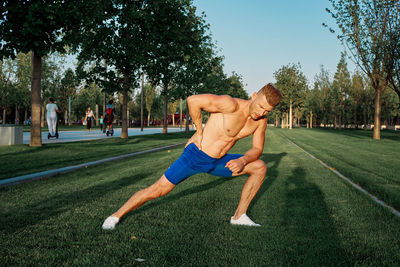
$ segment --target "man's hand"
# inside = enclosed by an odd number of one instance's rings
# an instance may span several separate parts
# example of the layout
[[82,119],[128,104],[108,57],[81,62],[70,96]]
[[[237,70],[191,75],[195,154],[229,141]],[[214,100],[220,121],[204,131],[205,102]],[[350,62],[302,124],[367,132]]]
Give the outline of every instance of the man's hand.
[[185,148],[191,143],[195,143],[196,145],[199,149],[200,151],[202,148],[201,144],[202,142],[202,134],[201,134],[198,132],[196,132],[189,140],[185,146]]
[[229,168],[232,172],[233,173],[238,173],[242,172],[246,164],[245,160],[242,158],[237,158],[239,159],[234,159],[229,161],[225,166],[225,167]]

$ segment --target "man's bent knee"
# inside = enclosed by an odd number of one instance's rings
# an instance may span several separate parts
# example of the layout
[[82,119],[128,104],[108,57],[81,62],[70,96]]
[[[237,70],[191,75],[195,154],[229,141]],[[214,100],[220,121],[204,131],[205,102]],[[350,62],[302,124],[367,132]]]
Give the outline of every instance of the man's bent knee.
[[265,176],[265,175],[267,171],[267,167],[263,160],[258,159],[251,164],[253,165],[248,167],[250,167],[248,171],[249,174],[256,174],[260,175]]
[[165,195],[171,191],[171,190],[176,186],[166,179],[165,175],[163,175],[160,179],[148,188],[150,195],[150,196],[152,199],[160,197]]

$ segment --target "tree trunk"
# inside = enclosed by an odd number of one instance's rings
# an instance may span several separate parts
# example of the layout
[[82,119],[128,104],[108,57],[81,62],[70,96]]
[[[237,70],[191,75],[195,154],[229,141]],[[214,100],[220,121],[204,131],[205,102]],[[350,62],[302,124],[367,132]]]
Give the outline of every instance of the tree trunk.
[[285,114],[285,121],[286,127],[284,128],[289,128],[289,115],[287,111]]
[[[106,94],[104,91],[103,96],[103,107],[102,114],[104,117],[106,110]],[[107,66],[106,59],[104,59],[104,64],[105,74],[103,78],[104,78],[104,81],[106,81],[106,70]]]
[[359,103],[355,102],[354,118],[354,124],[356,129],[358,129],[358,120],[357,116],[358,118],[357,109],[358,104]]
[[150,125],[150,111],[148,111],[147,122],[147,127],[151,126]]
[[47,117],[45,117],[45,110],[46,109],[42,108],[46,106],[46,104],[43,100],[43,104],[42,102],[40,109],[41,107],[41,124],[40,122],[41,127],[45,127],[47,124]]
[[24,124],[25,126],[28,118],[28,113],[27,108],[25,108],[24,115]]
[[128,120],[127,116],[128,104],[128,98],[129,80],[129,76],[125,74],[124,75],[124,86],[122,94],[123,96],[122,114],[122,121],[121,138],[125,139],[128,138],[127,120]]
[[164,121],[163,130],[163,134],[165,134],[167,133],[168,123],[167,119],[168,109],[168,84],[164,84]]
[[342,128],[342,117],[340,113],[339,115],[338,123],[339,125],[339,130],[343,129]]
[[143,119],[144,105],[144,73],[142,74],[141,89],[141,131],[143,131],[143,127],[144,123]]
[[368,129],[367,128],[367,106],[368,105],[364,104],[363,109],[363,116],[364,126],[364,130]]
[[68,112],[66,109],[64,112],[64,124],[67,125],[68,125]]
[[130,115],[129,108],[127,105],[127,112],[126,110],[127,114],[127,128],[129,129],[131,126]]
[[381,113],[381,98],[382,90],[378,89],[375,89],[376,94],[375,97],[375,105],[374,120],[373,139],[378,140],[380,140],[380,135],[381,121],[380,117]]
[[310,128],[313,128],[313,113],[314,112],[310,111]]
[[7,106],[5,105],[4,104],[3,114],[3,118],[2,116],[3,120],[2,124],[5,125],[6,123],[6,110]]
[[31,118],[32,116],[31,125],[31,129],[30,146],[42,146],[41,131],[41,79],[42,65],[42,61],[41,57],[34,52],[32,52],[32,68],[31,91]]
[[343,128],[346,129],[347,127],[347,115],[345,102],[344,101],[343,108]]
[[19,118],[18,105],[16,105],[15,108],[15,125],[19,125],[20,118],[19,120]]
[[289,113],[289,129],[291,130],[293,126],[293,122],[292,107],[292,100],[290,100]]
[[182,98],[180,98],[180,129],[182,129]]
[[186,111],[187,109],[185,116],[186,121],[185,124],[185,133],[189,133],[189,110],[188,106],[187,97],[186,98]]
[[95,107],[96,119],[96,126],[99,126],[99,106],[97,103]]

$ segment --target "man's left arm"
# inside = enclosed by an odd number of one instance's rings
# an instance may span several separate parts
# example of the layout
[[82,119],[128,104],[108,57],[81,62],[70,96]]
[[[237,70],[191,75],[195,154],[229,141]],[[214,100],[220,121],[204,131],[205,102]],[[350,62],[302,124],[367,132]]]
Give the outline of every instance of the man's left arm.
[[267,121],[265,118],[257,128],[255,132],[253,133],[252,148],[246,152],[243,156],[237,159],[232,160],[227,163],[225,167],[227,167],[234,173],[238,173],[242,172],[246,165],[252,162],[258,160],[261,155],[264,147],[265,137],[265,132],[267,125]]

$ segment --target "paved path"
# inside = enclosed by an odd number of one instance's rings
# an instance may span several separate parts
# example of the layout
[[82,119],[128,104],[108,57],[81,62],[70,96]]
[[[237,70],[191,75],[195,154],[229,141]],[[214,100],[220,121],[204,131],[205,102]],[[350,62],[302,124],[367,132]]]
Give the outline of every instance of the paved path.
[[[69,142],[90,140],[106,138],[121,137],[121,128],[115,128],[113,137],[108,137],[98,129],[91,130],[90,132],[86,130],[82,131],[59,131],[59,139],[53,138],[49,139],[47,138],[48,132],[46,131],[42,131],[42,144],[65,142]],[[143,135],[151,134],[162,133],[162,128],[144,128],[143,132],[138,128],[128,128],[128,136]],[[30,144],[30,132],[24,132],[23,137],[23,144]],[[184,126],[182,129],[176,128],[168,128],[168,132],[176,132],[185,131]]]

